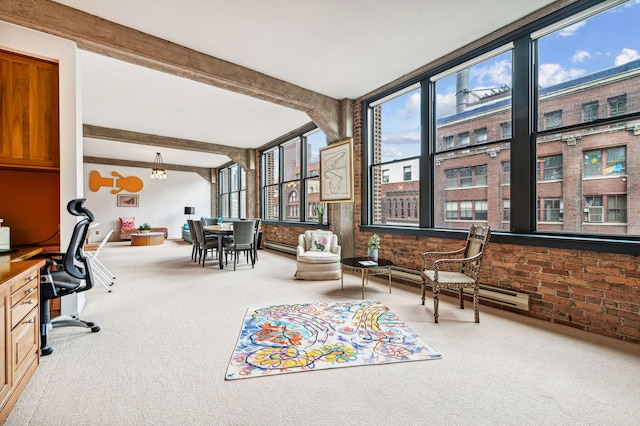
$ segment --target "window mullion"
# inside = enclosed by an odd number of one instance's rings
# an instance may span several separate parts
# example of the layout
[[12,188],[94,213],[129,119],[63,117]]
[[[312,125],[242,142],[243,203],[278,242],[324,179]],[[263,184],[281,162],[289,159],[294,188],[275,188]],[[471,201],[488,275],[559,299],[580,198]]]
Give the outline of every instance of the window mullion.
[[537,120],[536,113],[537,109],[533,108],[535,96],[537,92],[534,82],[535,64],[534,44],[527,35],[514,41],[513,62],[512,123],[511,162],[511,231],[517,233],[532,233],[536,228],[535,210],[536,184],[535,177],[536,173],[535,164],[536,157],[534,124]]

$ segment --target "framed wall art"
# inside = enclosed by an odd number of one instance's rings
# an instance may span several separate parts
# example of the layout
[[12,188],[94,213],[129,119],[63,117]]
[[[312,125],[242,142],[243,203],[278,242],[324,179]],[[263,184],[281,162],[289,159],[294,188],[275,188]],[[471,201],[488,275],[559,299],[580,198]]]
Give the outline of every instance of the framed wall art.
[[353,140],[349,138],[320,149],[320,202],[332,203],[339,202],[349,202],[353,201],[354,193],[353,170]]
[[139,195],[125,194],[118,194],[117,197],[117,206],[120,207],[138,207],[139,205]]

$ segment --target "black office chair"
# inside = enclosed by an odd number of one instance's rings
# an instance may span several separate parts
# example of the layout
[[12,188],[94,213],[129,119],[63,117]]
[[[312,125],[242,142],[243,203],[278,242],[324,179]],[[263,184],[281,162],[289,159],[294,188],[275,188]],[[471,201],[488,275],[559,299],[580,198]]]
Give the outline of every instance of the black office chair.
[[96,323],[83,321],[73,316],[61,316],[51,320],[49,300],[63,296],[88,290],[92,288],[94,283],[90,261],[83,251],[83,245],[85,241],[90,223],[94,221],[94,214],[83,205],[86,199],[81,198],[70,201],[67,205],[67,209],[71,215],[84,217],[75,225],[67,252],[45,253],[39,256],[47,258],[46,264],[41,270],[40,299],[41,343],[40,347],[42,355],[49,355],[54,351],[48,344],[48,333],[50,329],[66,326],[77,326],[89,328],[93,332],[97,332],[101,329]]

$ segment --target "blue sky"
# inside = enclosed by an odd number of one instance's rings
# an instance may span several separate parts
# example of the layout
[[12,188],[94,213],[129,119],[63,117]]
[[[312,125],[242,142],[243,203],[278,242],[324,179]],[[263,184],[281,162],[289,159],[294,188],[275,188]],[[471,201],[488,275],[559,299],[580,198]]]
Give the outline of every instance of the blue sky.
[[[539,85],[545,87],[619,65],[640,58],[640,0],[633,0],[608,11],[576,23],[543,37],[539,41]],[[420,124],[419,119],[420,95],[417,91],[405,95],[383,104],[383,161],[419,155]],[[511,86],[511,63],[510,54],[507,52],[470,68],[470,88],[479,95],[486,93],[486,88],[497,88],[506,84]],[[446,116],[455,112],[455,74],[438,82],[436,99],[438,116]]]

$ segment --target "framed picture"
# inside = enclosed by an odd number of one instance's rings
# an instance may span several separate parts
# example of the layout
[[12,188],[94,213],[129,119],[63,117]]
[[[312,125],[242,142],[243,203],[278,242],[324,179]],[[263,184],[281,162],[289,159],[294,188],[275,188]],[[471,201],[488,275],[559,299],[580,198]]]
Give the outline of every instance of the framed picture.
[[125,194],[118,194],[117,197],[117,206],[120,207],[138,207],[139,205],[139,195]]
[[320,202],[332,203],[333,202],[349,202],[353,201],[354,193],[353,170],[353,139],[347,139],[320,149]]

